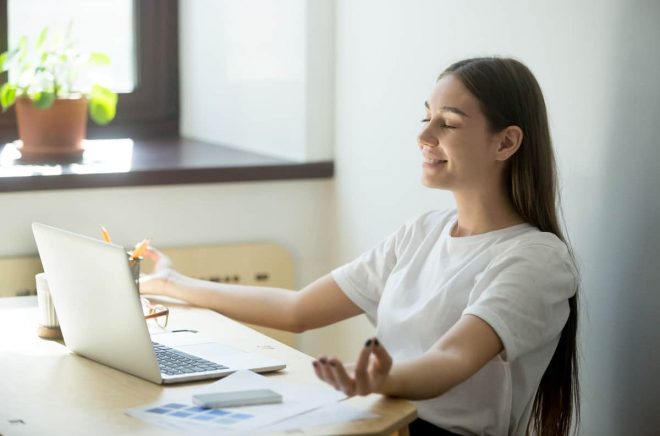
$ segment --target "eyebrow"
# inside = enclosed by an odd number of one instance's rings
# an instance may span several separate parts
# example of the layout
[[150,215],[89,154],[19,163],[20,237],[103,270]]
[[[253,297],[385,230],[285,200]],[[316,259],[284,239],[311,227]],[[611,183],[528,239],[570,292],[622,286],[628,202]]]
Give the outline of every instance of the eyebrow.
[[[458,114],[469,118],[469,117],[465,112],[460,109],[456,107],[450,106],[443,106],[439,109],[444,112],[450,112]],[[430,110],[430,107],[427,101],[425,101],[424,104],[427,109]]]

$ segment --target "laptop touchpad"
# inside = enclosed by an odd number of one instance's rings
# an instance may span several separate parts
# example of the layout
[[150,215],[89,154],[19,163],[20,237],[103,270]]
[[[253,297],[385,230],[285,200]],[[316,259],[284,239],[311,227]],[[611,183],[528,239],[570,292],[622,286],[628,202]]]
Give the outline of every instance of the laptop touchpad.
[[201,343],[203,344],[181,345],[175,348],[179,350],[209,360],[222,362],[225,359],[229,357],[238,356],[246,354],[245,352],[237,349],[230,346],[217,343]]

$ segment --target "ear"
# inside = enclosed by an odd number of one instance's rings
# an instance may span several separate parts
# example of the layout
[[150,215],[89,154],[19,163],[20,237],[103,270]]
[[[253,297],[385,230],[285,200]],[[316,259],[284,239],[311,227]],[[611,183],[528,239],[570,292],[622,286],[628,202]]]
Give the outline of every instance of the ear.
[[508,159],[517,151],[521,144],[523,139],[523,132],[520,127],[513,125],[507,127],[498,134],[499,140],[496,151],[496,160],[500,161],[504,161]]

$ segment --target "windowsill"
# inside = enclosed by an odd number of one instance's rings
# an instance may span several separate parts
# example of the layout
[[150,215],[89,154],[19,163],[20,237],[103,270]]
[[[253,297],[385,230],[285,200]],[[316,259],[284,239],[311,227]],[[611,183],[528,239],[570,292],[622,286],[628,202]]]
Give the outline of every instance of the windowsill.
[[205,183],[327,178],[332,178],[334,171],[333,161],[297,163],[254,153],[183,138],[172,138],[168,137],[145,140],[109,140],[88,141],[82,161],[77,163],[40,165],[22,164],[14,158],[15,148],[12,143],[0,148],[0,192],[10,192],[67,189]]

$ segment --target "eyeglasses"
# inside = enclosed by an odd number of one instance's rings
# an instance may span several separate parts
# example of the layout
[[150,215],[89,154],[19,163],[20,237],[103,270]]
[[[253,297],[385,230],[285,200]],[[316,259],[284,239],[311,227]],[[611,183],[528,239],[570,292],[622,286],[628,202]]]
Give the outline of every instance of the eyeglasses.
[[144,297],[140,297],[141,302],[144,316],[146,320],[153,319],[159,328],[165,328],[167,325],[169,317],[169,308],[166,307],[160,304],[152,304],[148,299]]

